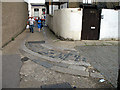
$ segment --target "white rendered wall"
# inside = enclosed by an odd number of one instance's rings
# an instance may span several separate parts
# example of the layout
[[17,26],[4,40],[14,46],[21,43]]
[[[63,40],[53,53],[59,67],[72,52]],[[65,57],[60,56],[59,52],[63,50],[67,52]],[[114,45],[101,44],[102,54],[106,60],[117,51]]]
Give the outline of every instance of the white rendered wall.
[[77,10],[80,8],[65,8],[67,9],[63,9],[55,10],[53,18],[53,29],[52,29],[56,35],[60,36],[66,39],[80,40],[81,38],[82,23],[82,10],[80,11]]
[[118,40],[118,10],[106,9],[102,9],[102,11],[101,15],[103,15],[103,19],[101,19],[100,36],[100,40],[109,40],[113,39]]
[[53,30],[53,16],[51,15],[46,14],[46,24],[48,25],[51,30]]

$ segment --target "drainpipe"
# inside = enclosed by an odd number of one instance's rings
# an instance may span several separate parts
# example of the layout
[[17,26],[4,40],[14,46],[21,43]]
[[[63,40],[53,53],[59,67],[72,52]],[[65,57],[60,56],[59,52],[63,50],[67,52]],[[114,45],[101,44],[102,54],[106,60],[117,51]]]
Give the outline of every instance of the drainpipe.
[[47,14],[49,14],[49,2],[47,5]]
[[120,90],[120,67],[119,65],[118,77],[117,89],[118,90]]
[[60,9],[60,3],[59,1],[58,9]]
[[[118,63],[119,67],[118,66],[119,71],[118,69],[118,75],[117,86],[117,90],[120,90],[120,61],[118,57]],[[120,47],[118,42],[118,51],[119,51],[120,51]],[[120,55],[119,52],[118,53],[118,56]],[[118,24],[119,24],[119,23],[118,22]],[[118,33],[119,33],[119,32],[118,31]]]
[[53,6],[53,0],[51,0],[51,12],[52,10],[51,14],[53,15],[53,11],[54,13],[53,9],[54,11]]
[[67,0],[67,8],[69,8],[69,0]]
[[28,5],[29,17],[31,17],[31,4],[32,3],[28,2]]
[[[117,89],[120,90],[120,59],[119,58],[120,54],[119,50],[120,52],[120,43],[118,41],[118,66],[119,64],[118,70],[119,68],[118,75],[118,80],[117,85]],[[120,21],[118,21],[118,35],[120,33],[119,28],[120,30]],[[118,11],[118,20],[120,20],[120,16],[119,18],[120,14],[120,11]],[[118,38],[119,40],[119,35]]]

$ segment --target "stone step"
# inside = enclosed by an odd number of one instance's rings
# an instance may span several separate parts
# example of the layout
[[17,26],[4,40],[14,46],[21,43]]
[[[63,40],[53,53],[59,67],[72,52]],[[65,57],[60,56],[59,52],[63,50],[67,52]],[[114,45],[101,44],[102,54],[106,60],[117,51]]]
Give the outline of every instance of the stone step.
[[20,51],[23,55],[27,57],[34,62],[42,66],[47,68],[58,72],[65,73],[69,74],[82,76],[89,77],[100,78],[104,78],[100,73],[96,72],[92,73],[88,71],[90,70],[87,70],[89,66],[90,67],[89,65],[88,67],[81,65],[83,64],[79,65],[70,64],[58,62],[54,62],[38,57],[37,57],[29,53],[24,51],[25,50],[20,50]]
[[94,72],[95,73],[91,72],[92,71],[88,68],[92,66],[87,62],[81,61],[77,62],[79,61],[75,61],[67,60],[69,61],[64,61],[60,59],[56,59],[42,55],[38,54],[39,53],[34,52],[27,48],[25,44],[23,46],[22,44],[22,49],[20,49],[21,54],[22,54],[26,57],[27,57],[34,62],[49,69],[54,70],[58,72],[60,72],[74,75],[78,75],[88,77],[105,78],[98,72],[94,71]]
[[26,48],[25,50],[25,47],[23,51],[21,48],[20,52],[24,54],[25,56],[30,58],[31,59],[37,58],[41,58],[48,62],[55,63],[56,64],[61,63],[61,65],[64,64],[68,65],[66,64],[71,65],[84,66],[89,67],[87,66],[92,66],[87,62],[81,61],[77,62],[79,61],[74,61],[70,60],[66,61],[59,59],[57,59],[49,57],[42,55],[41,55],[30,50]]
[[49,69],[54,70],[55,70],[55,71],[64,73],[69,74],[76,75],[80,76],[89,77],[89,72],[88,72],[84,70],[77,70],[69,68],[65,68],[57,66],[54,66]]

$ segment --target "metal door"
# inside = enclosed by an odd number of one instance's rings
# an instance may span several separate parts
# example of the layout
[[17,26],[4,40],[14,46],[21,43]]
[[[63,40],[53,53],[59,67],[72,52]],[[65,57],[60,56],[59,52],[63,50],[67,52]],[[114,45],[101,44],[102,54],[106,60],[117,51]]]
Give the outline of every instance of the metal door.
[[82,33],[81,38],[83,40],[98,40],[99,39],[100,27],[100,20],[101,16],[100,18],[101,14],[100,16],[101,11],[97,9],[91,8],[87,8],[83,9],[83,16],[82,27],[82,31],[81,35]]

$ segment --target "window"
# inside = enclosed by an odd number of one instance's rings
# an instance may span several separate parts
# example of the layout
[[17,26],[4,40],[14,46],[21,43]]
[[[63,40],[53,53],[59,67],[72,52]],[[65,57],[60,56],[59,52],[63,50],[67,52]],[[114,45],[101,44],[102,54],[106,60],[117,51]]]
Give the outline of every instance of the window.
[[45,8],[42,8],[42,11],[45,12]]
[[34,11],[39,11],[39,9],[37,8],[35,8]]
[[83,0],[83,3],[87,4],[91,4],[94,0]]

